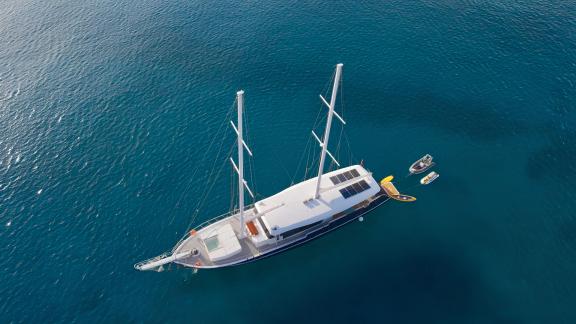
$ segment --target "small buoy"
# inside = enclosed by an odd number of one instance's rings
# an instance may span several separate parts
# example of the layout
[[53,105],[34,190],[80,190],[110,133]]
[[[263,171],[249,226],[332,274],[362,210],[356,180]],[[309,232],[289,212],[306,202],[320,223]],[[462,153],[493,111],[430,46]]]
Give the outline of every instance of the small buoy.
[[6,227],[10,227],[12,223],[11,219],[10,221],[9,221],[6,223]]
[[364,219],[362,216],[357,219],[361,222],[365,221],[364,220]]

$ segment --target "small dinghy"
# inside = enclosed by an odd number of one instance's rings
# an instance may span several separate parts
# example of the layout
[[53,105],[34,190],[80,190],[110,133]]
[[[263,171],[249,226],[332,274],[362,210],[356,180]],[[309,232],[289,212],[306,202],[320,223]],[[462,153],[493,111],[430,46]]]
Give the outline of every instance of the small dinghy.
[[432,171],[421,179],[420,182],[421,184],[426,185],[431,183],[439,177],[439,174],[434,171]]
[[410,174],[419,174],[426,171],[427,170],[434,165],[433,158],[430,154],[426,154],[426,155],[412,164],[409,169]]

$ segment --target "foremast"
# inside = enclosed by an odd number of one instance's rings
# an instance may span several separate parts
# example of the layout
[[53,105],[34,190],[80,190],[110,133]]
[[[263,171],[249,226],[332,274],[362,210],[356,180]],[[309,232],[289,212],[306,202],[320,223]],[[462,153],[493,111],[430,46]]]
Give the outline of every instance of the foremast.
[[237,91],[237,128],[231,120],[230,122],[237,135],[238,163],[238,167],[234,162],[233,158],[229,158],[234,168],[238,175],[239,180],[238,183],[239,205],[240,236],[241,239],[245,237],[244,210],[245,207],[244,202],[244,189],[246,189],[252,198],[254,196],[247,183],[244,179],[244,149],[246,149],[249,155],[252,156],[252,152],[244,141],[243,138],[243,118],[244,90]]
[[344,124],[346,124],[342,117],[337,114],[334,110],[338,91],[343,64],[340,63],[336,65],[336,69],[330,102],[329,104],[320,94],[320,99],[322,100],[323,104],[327,106],[329,110],[324,135],[322,141],[312,130],[312,133],[322,149],[319,165],[319,169],[318,173],[317,182],[314,198],[317,199],[319,198],[322,175],[323,173],[326,155],[328,154],[333,161],[339,166],[340,165],[333,155],[327,150],[329,139],[332,121],[334,115]]

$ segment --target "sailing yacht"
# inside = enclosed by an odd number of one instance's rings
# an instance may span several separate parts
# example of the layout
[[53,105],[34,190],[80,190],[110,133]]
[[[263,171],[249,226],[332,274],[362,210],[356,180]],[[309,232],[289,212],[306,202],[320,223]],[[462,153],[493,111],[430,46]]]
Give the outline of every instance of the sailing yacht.
[[244,152],[253,155],[243,138],[243,91],[237,91],[237,125],[231,122],[233,128],[237,136],[237,165],[231,157],[230,162],[238,177],[239,208],[231,212],[206,221],[190,231],[178,242],[172,250],[159,256],[136,264],[136,270],[160,270],[163,265],[172,263],[197,269],[210,269],[238,265],[262,259],[277,254],[315,239],[344,225],[375,209],[389,199],[385,191],[373,177],[372,173],[360,165],[347,166],[324,174],[324,166],[327,155],[340,168],[338,161],[328,150],[331,126],[334,117],[344,124],[344,119],[334,111],[343,65],[337,63],[330,103],[320,95],[321,100],[328,109],[325,131],[322,140],[312,131],[312,134],[321,147],[321,152],[317,176],[293,185],[274,195],[258,201],[246,207],[244,193],[254,196],[244,177]]

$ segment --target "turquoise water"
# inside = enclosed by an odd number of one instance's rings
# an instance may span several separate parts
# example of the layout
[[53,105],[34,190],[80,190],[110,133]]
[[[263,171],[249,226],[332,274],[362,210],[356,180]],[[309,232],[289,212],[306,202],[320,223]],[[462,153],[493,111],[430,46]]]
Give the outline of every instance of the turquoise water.
[[[281,1],[259,2],[217,1],[6,1],[0,11],[0,244],[0,322],[311,322],[466,323],[576,323],[576,163],[576,2],[572,1]],[[192,273],[183,269],[158,273],[139,273],[132,268],[134,263],[169,249],[188,228],[212,166],[226,162],[208,147],[234,101],[235,90],[245,89],[250,145],[254,152],[254,189],[264,197],[289,185],[302,155],[320,107],[317,95],[324,89],[337,62],[344,62],[343,95],[346,133],[352,148],[344,162],[364,161],[378,179],[394,173],[400,189],[419,198],[415,204],[388,203],[365,218],[312,243],[276,257],[237,268]],[[198,223],[226,211],[230,205],[230,171],[227,165],[197,219]],[[410,163],[427,152],[434,154],[440,178],[430,187],[417,186],[417,178],[404,178]],[[227,135],[226,149],[234,141],[231,130]]]

